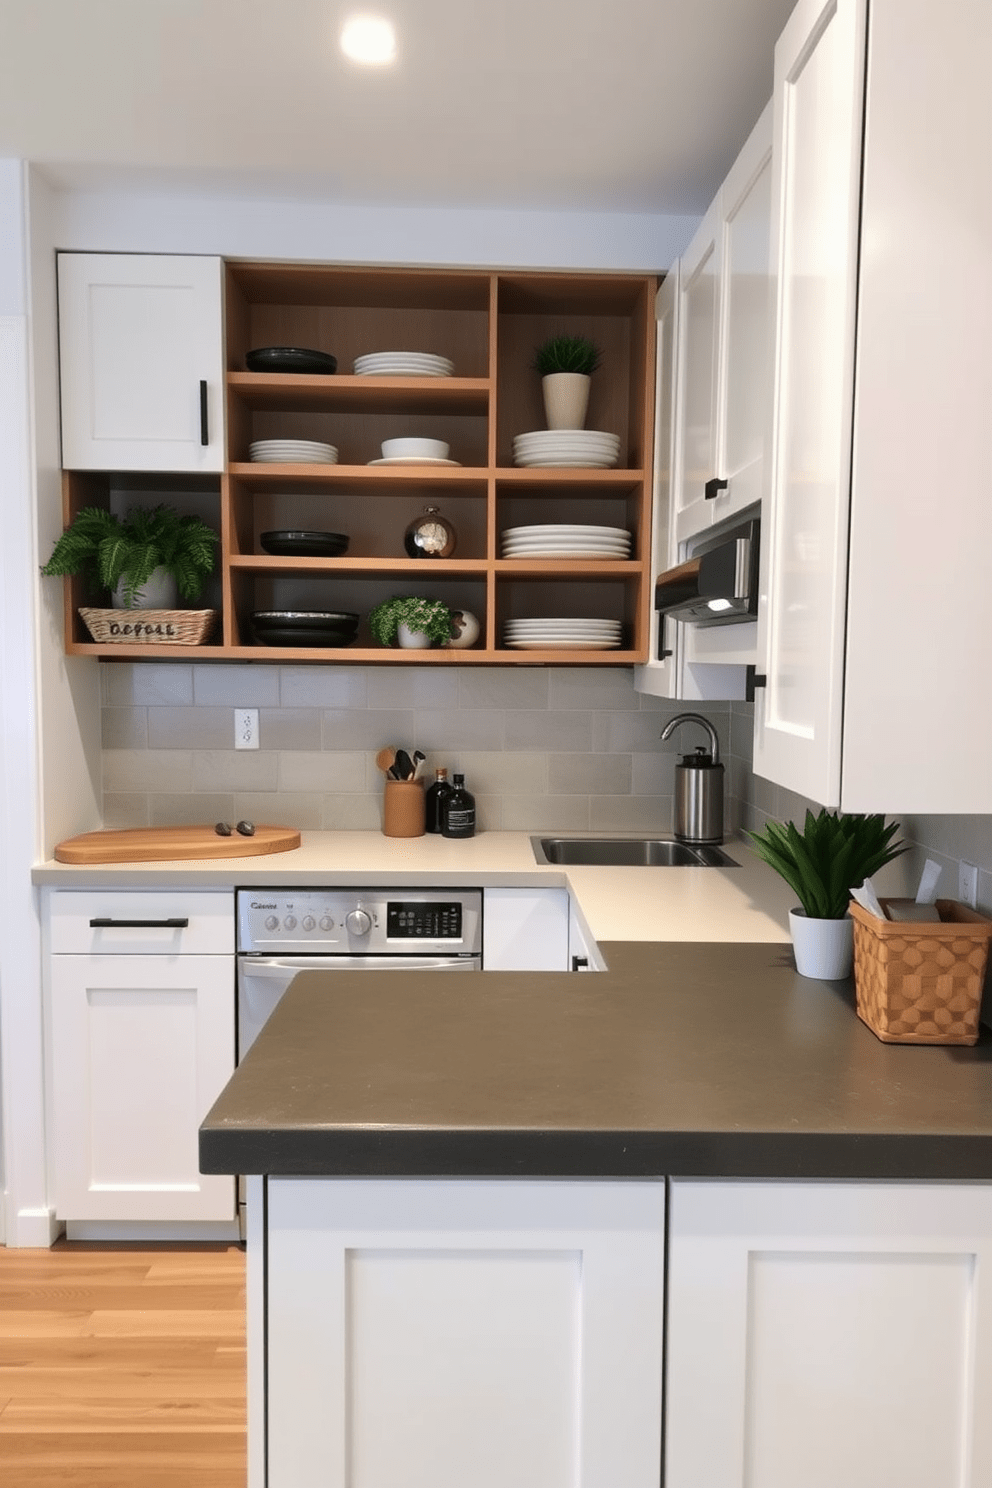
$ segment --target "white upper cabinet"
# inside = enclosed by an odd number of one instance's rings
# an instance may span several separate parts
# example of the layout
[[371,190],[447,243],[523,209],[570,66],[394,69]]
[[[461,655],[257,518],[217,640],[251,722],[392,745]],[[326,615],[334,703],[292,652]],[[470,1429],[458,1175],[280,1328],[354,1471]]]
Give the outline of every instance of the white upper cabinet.
[[[772,435],[763,512],[762,588],[757,655],[767,680],[755,710],[755,771],[828,806],[857,811],[960,813],[992,811],[988,694],[976,678],[974,648],[992,632],[992,491],[986,435],[992,399],[992,298],[989,288],[992,205],[989,138],[968,105],[983,93],[992,40],[992,13],[985,0],[962,0],[938,27],[925,0],[873,0],[866,50],[864,0],[800,0],[776,49],[773,242],[775,321]],[[934,767],[952,745],[953,769]]]
[[670,556],[674,548],[672,500],[675,460],[675,400],[679,267],[677,262],[666,276],[656,294],[656,398],[651,577],[643,599],[649,610],[646,626],[650,660],[635,669],[635,684],[638,690],[662,697],[678,697],[678,654],[679,626],[673,619],[663,621],[653,610],[654,578],[676,561]]
[[864,36],[861,0],[800,0],[776,48],[773,243],[776,307],[772,429],[763,517],[758,649],[766,679],[754,722],[756,772],[828,806],[839,804],[840,718],[843,684],[843,645],[857,247],[857,224]]
[[718,195],[679,262],[679,330],[676,369],[676,473],[673,495],[674,529],[677,541],[708,522],[708,509],[704,505],[707,482],[716,476],[719,416],[718,395],[720,299],[720,199]]
[[62,254],[58,259],[62,437],[62,462],[65,469],[215,472],[224,466],[224,383],[221,261],[217,258],[164,255]]
[[772,109],[770,103],[757,123],[679,265],[680,278],[676,408],[677,448],[673,506],[675,540],[679,542],[761,500],[762,457],[767,423],[770,326],[768,292],[771,186]]

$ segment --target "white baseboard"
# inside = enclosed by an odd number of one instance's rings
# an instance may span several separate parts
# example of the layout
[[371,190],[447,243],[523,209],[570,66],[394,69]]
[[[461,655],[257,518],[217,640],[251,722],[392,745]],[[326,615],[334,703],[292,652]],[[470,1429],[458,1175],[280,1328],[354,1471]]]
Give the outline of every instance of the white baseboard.
[[50,1248],[61,1235],[63,1227],[50,1209],[25,1209],[12,1212],[8,1204],[4,1204],[4,1222],[3,1243],[6,1248]]
[[239,1243],[241,1238],[237,1218],[232,1221],[156,1223],[152,1222],[68,1221],[65,1227],[67,1240],[102,1242],[122,1241],[138,1243],[163,1242]]

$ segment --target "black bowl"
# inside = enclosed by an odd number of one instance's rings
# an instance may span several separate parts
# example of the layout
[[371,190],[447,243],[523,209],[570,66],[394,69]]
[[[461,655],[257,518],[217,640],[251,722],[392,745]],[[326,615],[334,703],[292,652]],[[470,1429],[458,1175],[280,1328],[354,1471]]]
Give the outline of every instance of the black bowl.
[[246,354],[246,367],[250,371],[333,375],[337,366],[337,357],[317,350],[291,347],[268,347],[253,349]]
[[259,543],[265,552],[281,556],[320,556],[329,557],[340,556],[348,550],[349,538],[345,533],[280,530],[260,533]]
[[258,644],[279,647],[342,648],[353,644],[356,638],[356,632],[307,627],[266,629],[255,626],[252,631]]

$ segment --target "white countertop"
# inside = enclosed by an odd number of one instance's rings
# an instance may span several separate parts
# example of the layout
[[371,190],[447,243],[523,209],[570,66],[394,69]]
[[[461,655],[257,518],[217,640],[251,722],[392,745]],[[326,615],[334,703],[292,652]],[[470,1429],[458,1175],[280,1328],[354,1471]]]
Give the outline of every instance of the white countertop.
[[305,886],[424,885],[462,887],[562,885],[570,889],[596,941],[664,941],[789,942],[787,913],[796,900],[787,885],[755,856],[743,838],[729,840],[724,847],[741,866],[733,868],[688,868],[549,866],[536,864],[529,834],[510,832],[482,833],[468,840],[454,840],[431,834],[409,839],[388,838],[377,832],[303,832],[301,847],[289,852],[244,858],[74,866],[50,860],[32,870],[35,884],[65,888],[200,888],[289,883]]

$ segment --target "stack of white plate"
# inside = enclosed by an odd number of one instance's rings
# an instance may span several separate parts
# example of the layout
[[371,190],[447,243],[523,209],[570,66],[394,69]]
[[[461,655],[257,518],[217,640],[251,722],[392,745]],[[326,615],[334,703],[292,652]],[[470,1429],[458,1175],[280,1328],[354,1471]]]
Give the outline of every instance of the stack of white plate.
[[432,354],[415,352],[380,352],[357,357],[354,362],[354,374],[362,376],[433,377],[450,377],[454,370],[454,363],[445,357]]
[[504,642],[510,648],[527,650],[548,649],[602,650],[619,648],[622,642],[622,627],[620,621],[606,619],[569,617],[565,618],[537,618],[510,620],[504,626]]
[[249,459],[254,462],[286,463],[337,464],[338,452],[336,447],[323,442],[292,439],[269,439],[252,442],[249,447]]
[[543,430],[518,434],[512,441],[515,465],[527,467],[545,467],[550,466],[608,468],[616,465],[619,457],[620,443],[619,437],[607,432],[587,430]]
[[502,557],[507,558],[534,558],[549,557],[603,559],[628,559],[631,551],[631,534],[627,530],[608,526],[568,524],[546,524],[505,529],[502,535]]

